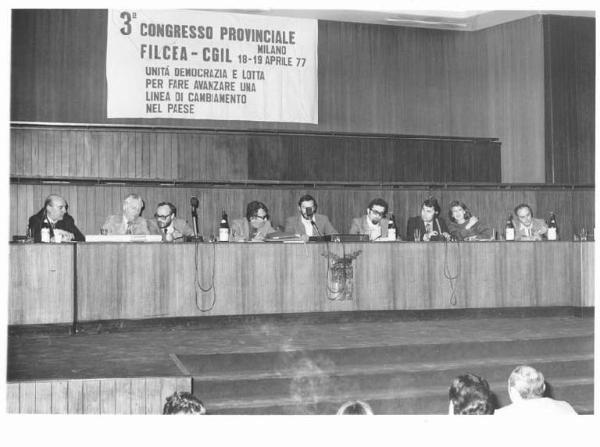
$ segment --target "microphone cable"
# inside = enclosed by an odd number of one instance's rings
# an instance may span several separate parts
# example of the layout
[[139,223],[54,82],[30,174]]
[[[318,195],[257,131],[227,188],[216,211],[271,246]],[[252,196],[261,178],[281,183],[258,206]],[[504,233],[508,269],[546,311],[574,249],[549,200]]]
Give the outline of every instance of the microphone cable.
[[450,271],[448,260],[448,247],[449,243],[446,239],[444,242],[444,265],[443,270],[444,276],[449,282],[450,287],[451,291],[450,300],[450,304],[455,307],[457,303],[457,297],[455,283],[460,276],[461,272],[462,263],[460,251],[460,244],[457,240],[456,244],[457,257],[457,264],[456,273],[453,275]]
[[[196,239],[195,244],[195,252],[194,256],[195,270],[194,286],[195,298],[195,304],[197,309],[202,312],[207,312],[212,310],[216,302],[215,276],[216,266],[216,242],[212,242],[212,260],[211,283],[208,287],[204,287],[200,284],[198,268],[199,266],[199,246],[200,242]],[[204,293],[209,293],[212,289],[212,301],[209,307],[203,308],[199,303],[199,297],[198,288]]]

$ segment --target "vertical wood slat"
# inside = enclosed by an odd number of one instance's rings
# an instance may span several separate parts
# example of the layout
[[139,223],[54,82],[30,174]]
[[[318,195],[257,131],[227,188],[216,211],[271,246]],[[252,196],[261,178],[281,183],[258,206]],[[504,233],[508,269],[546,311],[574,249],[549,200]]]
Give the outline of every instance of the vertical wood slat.
[[38,414],[50,414],[52,411],[52,389],[51,382],[44,381],[35,382],[35,412]]
[[68,399],[68,380],[57,380],[55,381],[51,381],[51,389],[52,397],[51,414],[68,414],[68,408],[69,404]]
[[6,383],[6,411],[8,414],[15,413],[20,413],[20,383]]

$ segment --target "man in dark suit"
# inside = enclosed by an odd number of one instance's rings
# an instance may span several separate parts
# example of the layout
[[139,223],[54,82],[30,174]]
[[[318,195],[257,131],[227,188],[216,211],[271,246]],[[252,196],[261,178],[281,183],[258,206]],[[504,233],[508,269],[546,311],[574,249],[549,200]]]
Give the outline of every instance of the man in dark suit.
[[286,219],[285,232],[297,234],[301,236],[303,240],[307,240],[311,236],[321,236],[334,234],[338,233],[331,223],[326,215],[317,214],[317,201],[310,195],[304,195],[299,199],[298,204],[299,214]]
[[33,236],[35,242],[42,242],[41,233],[42,225],[46,224],[49,229],[50,237],[50,242],[69,241],[85,241],[85,237],[75,225],[74,220],[67,212],[68,205],[63,197],[51,193],[46,199],[43,207],[40,211],[29,218],[29,228]]
[[424,241],[446,241],[450,239],[450,235],[445,222],[443,218],[439,216],[441,209],[435,198],[430,197],[423,202],[421,209],[421,215],[409,218],[407,225],[407,240]]

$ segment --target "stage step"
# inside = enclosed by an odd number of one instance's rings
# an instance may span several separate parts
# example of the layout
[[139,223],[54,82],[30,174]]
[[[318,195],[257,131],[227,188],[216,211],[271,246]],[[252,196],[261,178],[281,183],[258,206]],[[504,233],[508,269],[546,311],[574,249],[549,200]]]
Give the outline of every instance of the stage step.
[[500,406],[508,404],[506,381],[511,370],[518,364],[528,364],[540,369],[546,377],[550,391],[555,398],[570,401],[580,413],[593,413],[593,335],[568,337],[459,343],[414,344],[336,349],[200,355],[176,354],[180,364],[193,378],[193,392],[203,400],[212,414],[332,414],[347,399],[367,400],[378,414],[444,414],[447,410],[447,397],[448,387],[453,377],[466,372],[472,372],[486,378],[490,383]]

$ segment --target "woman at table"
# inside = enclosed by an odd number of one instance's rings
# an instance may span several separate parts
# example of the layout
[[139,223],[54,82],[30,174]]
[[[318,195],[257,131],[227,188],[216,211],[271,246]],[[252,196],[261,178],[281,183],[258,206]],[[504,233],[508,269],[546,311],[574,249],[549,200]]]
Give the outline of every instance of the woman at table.
[[477,217],[472,215],[471,210],[463,203],[458,201],[454,201],[450,203],[449,216],[449,220],[448,229],[453,238],[459,241],[491,240],[493,236],[493,232],[491,228],[479,221]]
[[265,237],[269,234],[277,232],[272,226],[269,217],[268,209],[264,203],[257,201],[253,201],[247,204],[246,218],[236,219],[232,221],[232,233],[233,241],[238,242],[243,242],[248,241],[253,242],[264,241]]

